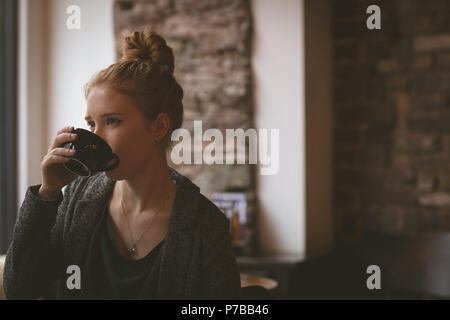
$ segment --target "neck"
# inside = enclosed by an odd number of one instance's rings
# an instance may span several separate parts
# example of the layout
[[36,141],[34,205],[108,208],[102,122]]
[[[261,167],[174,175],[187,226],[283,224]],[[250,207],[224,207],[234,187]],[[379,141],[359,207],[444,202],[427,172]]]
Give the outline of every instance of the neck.
[[121,197],[122,196],[125,200],[129,209],[135,212],[140,212],[157,210],[169,199],[176,193],[176,185],[171,178],[168,169],[167,161],[159,161],[156,163],[154,162],[143,171],[131,178],[119,181],[118,180]]

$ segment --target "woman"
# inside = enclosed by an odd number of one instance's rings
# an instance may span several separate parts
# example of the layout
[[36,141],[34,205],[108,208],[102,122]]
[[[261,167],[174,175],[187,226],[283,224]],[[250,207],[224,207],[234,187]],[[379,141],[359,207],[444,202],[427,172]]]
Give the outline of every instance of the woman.
[[[217,207],[199,192],[199,187],[167,165],[166,152],[170,144],[171,133],[182,125],[183,113],[183,90],[173,76],[174,60],[172,51],[163,38],[151,31],[132,32],[131,37],[126,37],[121,60],[98,73],[86,86],[87,111],[86,119],[91,131],[103,138],[121,159],[118,168],[89,177],[79,177],[66,170],[63,165],[71,155],[67,149],[58,147],[66,142],[74,140],[73,127],[60,129],[41,165],[43,184],[29,187],[21,207],[5,262],[4,287],[6,299],[34,299],[40,297],[62,299],[231,299],[240,297],[240,280],[229,232],[229,222]],[[63,196],[61,189],[68,184]]]

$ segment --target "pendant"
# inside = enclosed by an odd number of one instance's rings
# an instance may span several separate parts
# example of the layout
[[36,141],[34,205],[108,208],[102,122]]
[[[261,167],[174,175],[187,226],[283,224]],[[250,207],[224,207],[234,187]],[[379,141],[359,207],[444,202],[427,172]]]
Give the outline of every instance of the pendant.
[[128,254],[131,256],[135,255],[137,254],[137,250],[135,245],[132,246],[134,247],[132,247],[128,250]]

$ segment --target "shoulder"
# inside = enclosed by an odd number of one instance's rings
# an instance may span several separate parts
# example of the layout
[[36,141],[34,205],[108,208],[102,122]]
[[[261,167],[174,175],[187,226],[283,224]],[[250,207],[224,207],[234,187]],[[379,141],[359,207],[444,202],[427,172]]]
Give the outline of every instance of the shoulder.
[[206,236],[211,237],[215,237],[230,233],[229,230],[230,223],[228,219],[222,211],[210,200],[205,196],[199,192],[198,203],[198,225],[202,233]]
[[222,234],[229,231],[229,223],[228,219],[222,211],[210,200],[200,192],[200,188],[188,178],[172,168],[169,168],[172,178],[179,186],[180,197],[179,198],[183,203],[183,208],[189,210],[193,210],[191,218],[193,219],[188,222],[194,224],[196,229],[201,235]]

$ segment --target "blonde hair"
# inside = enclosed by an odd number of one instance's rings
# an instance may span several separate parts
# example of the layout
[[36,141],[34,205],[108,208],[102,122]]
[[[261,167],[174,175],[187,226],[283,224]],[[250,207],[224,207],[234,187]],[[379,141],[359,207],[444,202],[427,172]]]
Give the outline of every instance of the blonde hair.
[[128,96],[147,119],[151,121],[155,120],[159,113],[166,113],[170,119],[170,127],[168,133],[159,141],[165,150],[171,145],[170,137],[174,130],[181,127],[183,119],[183,107],[182,100],[184,95],[183,90],[174,77],[174,58],[172,50],[161,36],[150,30],[132,32],[130,36],[125,37],[122,49],[122,59],[94,75],[85,86],[85,98],[87,99],[91,91],[95,86],[104,85],[115,91]]

